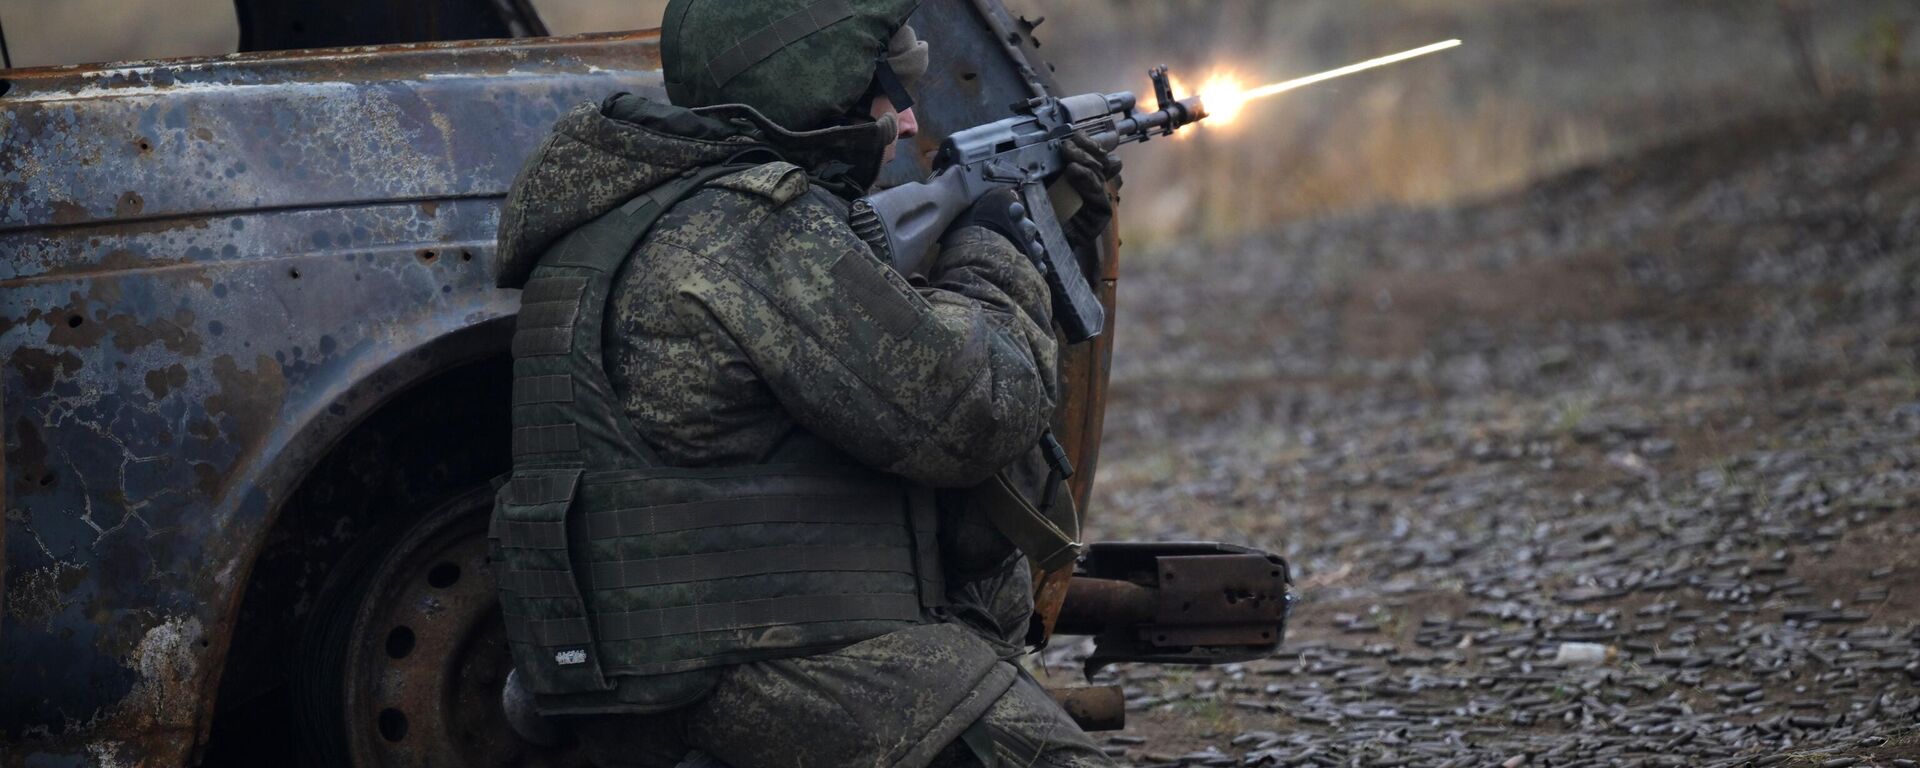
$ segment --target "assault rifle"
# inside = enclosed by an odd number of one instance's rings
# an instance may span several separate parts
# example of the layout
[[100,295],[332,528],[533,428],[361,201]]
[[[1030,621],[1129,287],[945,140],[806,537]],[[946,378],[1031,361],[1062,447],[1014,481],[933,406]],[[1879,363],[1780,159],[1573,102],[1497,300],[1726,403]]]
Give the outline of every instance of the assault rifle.
[[905,276],[923,271],[936,243],[949,225],[982,195],[999,187],[1015,190],[1031,226],[1024,225],[1030,239],[1022,245],[1049,284],[1054,314],[1070,344],[1098,336],[1104,330],[1105,312],[1069,246],[1045,187],[1065,166],[1060,149],[1073,133],[1085,134],[1104,150],[1169,134],[1208,115],[1198,95],[1175,100],[1165,66],[1150,70],[1157,103],[1155,112],[1137,112],[1133,93],[1089,93],[1061,98],[1037,97],[1013,106],[1015,116],[953,133],[944,140],[934,158],[935,171],[927,181],[899,185],[855,201],[850,221],[854,231]]

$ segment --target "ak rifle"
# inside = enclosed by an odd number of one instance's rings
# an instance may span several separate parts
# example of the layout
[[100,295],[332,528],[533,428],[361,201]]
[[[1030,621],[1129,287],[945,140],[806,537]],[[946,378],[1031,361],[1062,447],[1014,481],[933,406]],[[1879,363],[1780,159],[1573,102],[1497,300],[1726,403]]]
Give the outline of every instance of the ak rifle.
[[1061,148],[1077,132],[1107,150],[1171,133],[1208,115],[1199,95],[1175,100],[1165,66],[1150,70],[1157,103],[1154,112],[1140,112],[1132,92],[1092,93],[1063,97],[1036,97],[1013,106],[1014,116],[953,133],[942,142],[934,158],[934,172],[926,181],[901,184],[855,201],[850,219],[853,230],[902,275],[923,274],[940,236],[976,200],[994,189],[1009,188],[1017,194],[1028,221],[1022,224],[1030,238],[1021,246],[1050,285],[1054,315],[1070,344],[1100,336],[1105,326],[1105,312],[1068,243],[1045,186],[1066,167]]

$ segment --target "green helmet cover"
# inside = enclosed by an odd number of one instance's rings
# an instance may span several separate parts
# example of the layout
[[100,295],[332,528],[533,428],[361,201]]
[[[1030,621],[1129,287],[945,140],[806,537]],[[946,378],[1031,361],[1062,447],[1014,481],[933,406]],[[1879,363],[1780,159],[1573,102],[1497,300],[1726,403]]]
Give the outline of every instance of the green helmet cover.
[[879,59],[888,51],[889,40],[918,5],[918,0],[670,0],[661,28],[661,55],[667,92],[673,104],[691,108],[740,103],[753,107],[774,122],[796,132],[823,128],[855,108],[868,91]]

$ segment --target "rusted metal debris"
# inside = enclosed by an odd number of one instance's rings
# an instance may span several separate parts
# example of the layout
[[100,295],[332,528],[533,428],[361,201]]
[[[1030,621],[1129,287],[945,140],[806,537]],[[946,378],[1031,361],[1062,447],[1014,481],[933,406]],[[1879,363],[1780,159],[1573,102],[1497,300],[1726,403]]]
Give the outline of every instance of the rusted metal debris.
[[1120,730],[1125,727],[1125,698],[1119,685],[1103,685],[1099,686],[1078,686],[1047,689],[1049,694],[1059,703],[1082,729],[1088,731],[1109,731]]
[[1183,664],[1215,664],[1261,658],[1273,652],[1281,642],[1292,603],[1288,565],[1276,555],[1240,546],[1195,542],[1100,543],[1090,546],[1070,584],[1057,629],[1062,633],[1094,635],[1096,648],[1085,663],[1089,674],[1110,663],[1134,661]]

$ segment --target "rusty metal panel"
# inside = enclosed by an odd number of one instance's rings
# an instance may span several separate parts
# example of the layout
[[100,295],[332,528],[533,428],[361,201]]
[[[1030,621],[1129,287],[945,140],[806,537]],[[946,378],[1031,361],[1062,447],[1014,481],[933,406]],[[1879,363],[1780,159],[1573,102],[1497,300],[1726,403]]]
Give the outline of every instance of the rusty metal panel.
[[[1171,627],[1180,623],[1254,625],[1270,628],[1284,620],[1289,603],[1286,565],[1265,552],[1242,554],[1176,555],[1158,558],[1160,588],[1154,623]],[[1255,631],[1245,644],[1261,644],[1274,638]],[[1168,646],[1167,640],[1156,636],[1155,645]]]
[[1125,698],[1122,688],[1118,685],[1048,688],[1047,692],[1068,714],[1082,730],[1092,732],[1122,730],[1125,726]]
[[204,730],[237,600],[269,522],[307,466],[350,426],[395,393],[432,372],[497,352],[518,296],[494,289],[488,272],[498,203],[521,160],[563,110],[618,90],[659,91],[654,38],[643,35],[590,37],[517,45],[462,43],[9,72],[0,114],[0,385],[6,401],[7,612],[0,626],[0,762],[63,755],[101,761],[103,753],[177,764]]
[[1203,542],[1104,542],[1091,545],[1070,583],[1070,597],[1058,621],[1062,632],[1095,635],[1095,650],[1085,663],[1089,673],[1109,663],[1132,661],[1185,664],[1214,664],[1265,657],[1280,645],[1293,600],[1289,570],[1283,557],[1242,546]]

